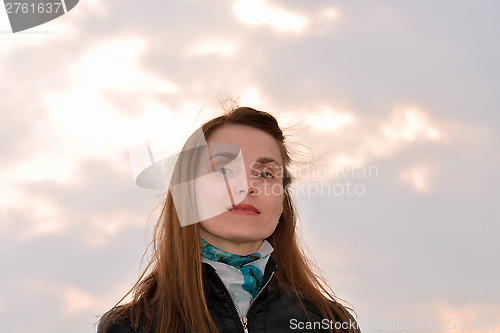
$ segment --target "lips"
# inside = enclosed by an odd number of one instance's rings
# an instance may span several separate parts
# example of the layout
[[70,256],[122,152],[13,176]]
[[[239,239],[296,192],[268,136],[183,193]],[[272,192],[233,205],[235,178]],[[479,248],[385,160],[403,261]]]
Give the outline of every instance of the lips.
[[259,214],[260,214],[260,211],[255,207],[251,205],[243,204],[234,205],[234,206],[228,210],[231,212],[240,213]]

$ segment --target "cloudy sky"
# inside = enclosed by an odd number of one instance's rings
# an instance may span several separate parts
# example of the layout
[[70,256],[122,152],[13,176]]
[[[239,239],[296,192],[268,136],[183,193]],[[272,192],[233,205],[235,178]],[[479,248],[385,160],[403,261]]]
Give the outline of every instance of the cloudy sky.
[[241,104],[272,112],[286,129],[296,160],[295,198],[301,218],[300,230],[311,257],[326,275],[338,297],[352,304],[365,332],[454,332],[500,332],[499,194],[500,176],[499,132],[500,80],[500,2],[492,0],[377,1],[215,0],[163,1],[83,0],[65,16],[25,32],[12,34],[5,11],[0,14],[0,259],[2,266],[0,294],[0,320],[3,332],[79,333],[92,332],[99,315],[114,305],[138,278],[141,258],[150,236],[158,193],[135,186],[133,162],[129,158],[129,146],[146,132],[156,137],[157,157],[174,151],[197,125],[220,112],[218,101],[231,96]]

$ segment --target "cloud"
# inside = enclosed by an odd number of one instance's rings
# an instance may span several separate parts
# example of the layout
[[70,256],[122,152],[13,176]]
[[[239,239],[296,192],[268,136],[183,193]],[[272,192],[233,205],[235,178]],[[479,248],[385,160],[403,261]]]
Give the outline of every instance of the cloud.
[[[374,166],[384,160],[397,160],[401,155],[428,147],[445,147],[467,140],[471,142],[484,142],[486,130],[481,128],[470,128],[453,120],[435,116],[429,111],[413,105],[407,106],[400,105],[395,107],[383,117],[372,117],[346,108],[324,107],[326,106],[311,107],[307,110],[295,109],[283,114],[286,124],[293,120],[301,130],[300,133],[292,128],[289,132],[290,136],[288,140],[292,142],[300,142],[311,148],[312,155],[308,154],[304,157],[297,156],[300,163],[294,169],[299,183],[335,181],[351,177],[359,178],[362,171],[368,172],[370,166]],[[438,171],[437,161],[427,159],[411,166],[407,165],[397,172],[400,176],[395,178],[409,185],[418,192],[427,193],[432,190]],[[302,123],[293,114],[307,114]]]
[[307,28],[310,23],[307,17],[278,6],[266,0],[237,0],[233,5],[233,13],[240,22],[253,26],[266,25],[279,32],[288,32],[297,33],[302,32]]
[[[150,201],[154,199],[152,193],[136,189],[133,177],[131,173],[113,167],[112,163],[100,160],[89,160],[82,165],[74,176],[74,181],[70,183],[53,180],[38,181],[19,183],[17,187],[21,189],[23,201],[11,203],[6,208],[4,231],[21,239],[29,239],[51,235],[62,235],[78,232],[78,238],[92,247],[101,247],[107,244],[111,238],[128,228],[143,227],[146,223]],[[22,209],[27,201],[31,202],[30,209],[26,210]]]
[[71,287],[63,287],[58,290],[60,294],[63,299],[64,305],[64,315],[74,315],[87,310],[95,309],[97,302],[93,295],[86,291],[79,288]]
[[[156,107],[155,96],[159,94],[178,94],[180,87],[163,77],[146,72],[141,68],[139,60],[146,46],[147,41],[141,38],[128,36],[101,41],[97,43],[85,53],[81,55],[72,68],[71,85],[65,90],[57,90],[46,96],[47,109],[50,113],[52,121],[56,127],[72,133],[84,134],[88,140],[102,140],[102,135],[113,136],[121,136],[125,135],[126,128],[123,123],[127,121],[126,115],[137,115]],[[112,131],[121,131],[116,134]]]
[[419,165],[421,166],[416,166],[406,170],[402,171],[401,176],[401,180],[406,183],[412,187],[418,192],[424,193],[428,192],[432,189],[431,180],[432,174],[432,170],[429,166],[423,165]]
[[421,139],[435,141],[440,139],[441,134],[433,125],[428,114],[418,108],[412,107],[407,107],[395,110],[391,118],[382,128],[383,134],[389,139],[395,141],[407,141],[412,142]]
[[478,301],[470,301],[463,304],[454,304],[447,302],[437,301],[435,305],[437,312],[437,316],[439,327],[453,333],[459,333],[465,330],[474,333],[485,332],[489,333],[498,332],[500,328],[500,320],[498,317],[498,313],[500,313],[500,305],[494,303],[490,303]]
[[320,15],[328,19],[335,19],[339,17],[339,10],[333,7],[326,7],[320,10]]
[[[36,331],[45,333],[70,331],[75,332],[94,331],[94,325],[98,320],[99,316],[112,307],[128,290],[133,282],[121,280],[114,277],[114,284],[107,284],[105,288],[97,292],[77,286],[65,283],[57,284],[45,278],[31,279],[20,279],[16,281],[8,281],[11,289],[2,292],[9,300],[9,308],[4,309],[0,316],[8,316],[11,320],[4,322],[4,330],[10,332],[25,332],[33,330],[32,327],[37,327]],[[29,321],[23,320],[26,311],[33,311]],[[40,307],[40,299],[43,299],[43,307]],[[74,325],[74,329],[68,329]]]
[[437,124],[437,121],[432,119],[429,112],[412,106],[406,107],[401,107],[397,106],[391,113],[388,118],[380,120],[376,126],[376,130],[372,137],[367,138],[365,148],[359,148],[360,159],[366,159],[376,157],[385,157],[390,156],[414,143],[425,143],[429,144],[436,143],[443,143],[446,139],[449,129],[444,122]]
[[[2,155],[2,162],[0,167],[4,170],[20,162],[30,158],[43,145],[50,144],[53,136],[49,128],[43,99],[45,95],[46,89],[57,89],[68,82],[65,70],[60,67],[65,60],[65,55],[55,54],[46,49],[33,46],[29,44],[25,45],[21,44],[0,58],[0,62],[9,64],[0,68],[0,98],[1,102],[0,109],[1,114],[0,131],[2,135],[0,142],[0,151]],[[31,61],[33,53],[37,53],[37,63]]]
[[234,55],[238,47],[236,43],[232,41],[228,40],[213,38],[207,38],[201,40],[195,44],[192,48],[189,53],[198,56],[215,55],[223,57],[229,57]]
[[339,133],[347,127],[355,125],[357,117],[352,111],[339,111],[333,110],[329,108],[324,108],[323,110],[319,110],[314,113],[310,115],[305,119],[305,123],[313,128],[317,130],[330,133]]

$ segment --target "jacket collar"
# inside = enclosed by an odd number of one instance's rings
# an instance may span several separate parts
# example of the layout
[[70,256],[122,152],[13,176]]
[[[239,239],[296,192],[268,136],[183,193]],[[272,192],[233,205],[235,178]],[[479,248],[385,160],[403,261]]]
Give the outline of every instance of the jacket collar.
[[[273,260],[272,256],[268,261],[264,272],[263,283],[263,285],[265,285],[277,269],[277,263]],[[202,267],[205,277],[209,277],[213,278],[218,276],[215,270],[210,264],[202,262]]]

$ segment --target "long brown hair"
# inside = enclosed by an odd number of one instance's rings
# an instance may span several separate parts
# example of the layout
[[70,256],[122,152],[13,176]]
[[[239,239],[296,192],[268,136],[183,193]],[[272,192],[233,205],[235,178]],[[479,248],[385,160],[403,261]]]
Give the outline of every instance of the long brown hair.
[[[215,324],[211,317],[206,304],[203,285],[199,227],[197,223],[181,227],[179,217],[192,211],[192,197],[186,188],[187,203],[181,207],[175,206],[171,190],[168,191],[158,222],[155,227],[155,236],[152,242],[152,255],[139,280],[127,295],[132,294],[132,300],[128,303],[115,306],[108,317],[114,318],[125,317],[135,328],[142,326],[146,330],[156,328],[157,333],[176,332],[218,332]],[[283,184],[284,189],[283,212],[274,233],[267,239],[275,249],[271,256],[279,266],[275,276],[279,283],[287,286],[297,294],[304,294],[316,307],[323,317],[334,321],[350,322],[350,315],[343,306],[338,306],[337,299],[322,277],[313,271],[308,260],[298,245],[296,230],[297,215],[288,188],[292,180],[288,170],[291,160],[285,144],[285,138],[275,118],[268,113],[245,107],[238,107],[201,125],[204,136],[207,140],[214,131],[227,124],[239,124],[259,129],[271,135],[279,145],[284,163]],[[194,154],[180,154],[173,173],[173,181],[181,182],[189,177],[196,164]],[[192,151],[189,146],[195,146],[194,139],[188,140],[182,152]],[[353,332],[357,331],[349,328],[343,332]]]

